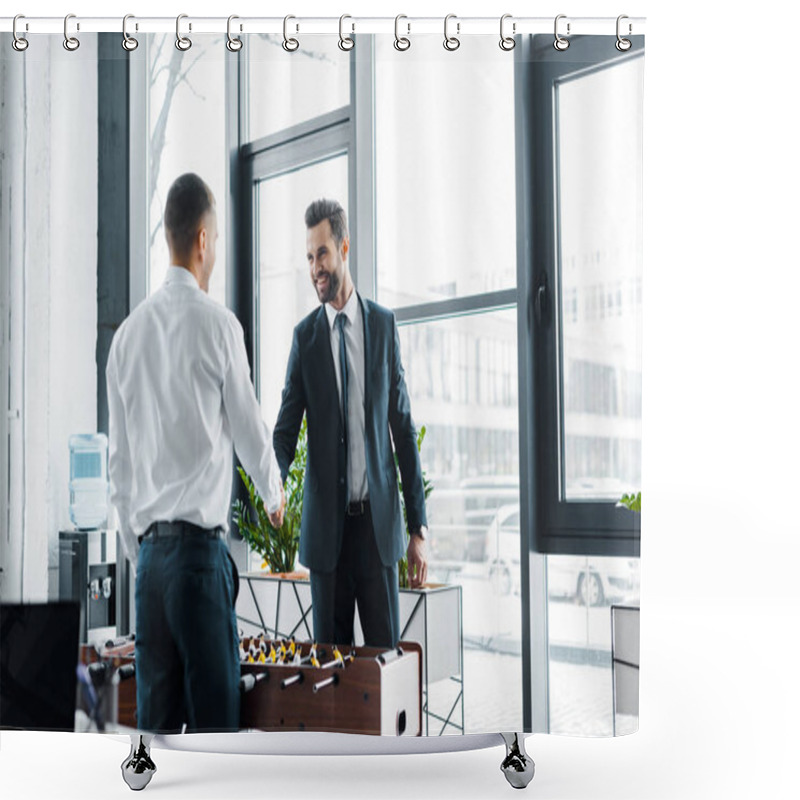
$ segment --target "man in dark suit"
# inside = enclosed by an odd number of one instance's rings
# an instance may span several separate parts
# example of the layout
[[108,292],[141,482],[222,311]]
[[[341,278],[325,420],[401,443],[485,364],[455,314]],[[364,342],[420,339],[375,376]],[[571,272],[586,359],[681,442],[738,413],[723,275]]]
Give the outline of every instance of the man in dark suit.
[[[307,255],[311,279],[322,305],[295,327],[280,410],[273,434],[274,448],[284,482],[293,458],[304,412],[307,416],[308,443],[299,560],[310,569],[314,632],[317,641],[346,645],[352,642],[356,603],[366,645],[394,647],[399,639],[398,561],[407,550],[411,586],[421,586],[427,577],[426,520],[423,480],[393,312],[357,295],[346,263],[350,247],[345,213],[339,202],[324,199],[313,202],[306,211]],[[410,537],[406,549],[392,441],[400,469]]]

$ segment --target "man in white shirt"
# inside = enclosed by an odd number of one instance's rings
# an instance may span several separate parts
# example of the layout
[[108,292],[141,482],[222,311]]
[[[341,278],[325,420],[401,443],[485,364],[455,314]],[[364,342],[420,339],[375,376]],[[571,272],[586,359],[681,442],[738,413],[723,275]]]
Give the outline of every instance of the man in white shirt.
[[217,221],[213,194],[199,176],[189,173],[177,178],[168,193],[164,221],[171,262],[164,285],[129,314],[114,336],[106,368],[109,408],[109,469],[112,503],[118,514],[122,535],[138,549],[136,576],[136,647],[138,727],[152,732],[179,732],[185,722],[188,731],[237,730],[239,722],[239,672],[238,639],[234,609],[236,570],[225,543],[232,482],[232,445],[263,498],[273,526],[281,526],[285,504],[279,468],[250,378],[242,328],[234,314],[206,295],[216,256]]

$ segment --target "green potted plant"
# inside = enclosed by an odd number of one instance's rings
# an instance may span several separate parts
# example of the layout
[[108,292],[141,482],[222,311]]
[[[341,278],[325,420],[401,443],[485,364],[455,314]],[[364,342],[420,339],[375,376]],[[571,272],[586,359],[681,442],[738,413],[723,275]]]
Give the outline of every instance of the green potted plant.
[[[254,551],[261,555],[264,565],[271,573],[286,574],[294,570],[299,543],[303,501],[303,485],[307,459],[307,423],[304,416],[299,435],[296,452],[284,488],[287,502],[283,524],[280,529],[275,529],[270,523],[263,501],[247,473],[240,466],[237,470],[249,494],[249,504],[238,500],[234,502],[232,518],[242,537]],[[401,588],[409,588],[407,559],[405,555],[399,562],[399,584]],[[402,489],[402,482],[398,471],[398,487],[407,537],[407,514]],[[426,501],[434,488],[423,469],[424,496]],[[417,434],[417,447],[419,452],[426,433],[424,425]]]
[[641,513],[641,492],[634,494],[624,494],[617,504],[623,506],[636,513]]
[[[399,584],[400,588],[409,588],[409,582],[407,556],[404,555],[398,563],[398,570]],[[400,495],[400,499],[404,522],[404,529],[408,538],[408,524],[401,477],[400,478],[399,467],[395,453],[395,461],[398,479],[398,488]],[[425,500],[427,500],[434,488],[423,468],[422,473]],[[421,452],[421,448],[426,432],[426,427],[423,425],[417,434],[417,444],[418,452]]]
[[283,524],[278,530],[271,525],[263,501],[247,473],[240,466],[237,470],[249,494],[249,504],[238,500],[233,503],[232,517],[242,537],[254,551],[261,555],[264,567],[274,574],[288,574],[294,571],[299,544],[303,499],[303,485],[307,459],[307,423],[304,416],[300,430],[295,455],[284,486],[286,506]]

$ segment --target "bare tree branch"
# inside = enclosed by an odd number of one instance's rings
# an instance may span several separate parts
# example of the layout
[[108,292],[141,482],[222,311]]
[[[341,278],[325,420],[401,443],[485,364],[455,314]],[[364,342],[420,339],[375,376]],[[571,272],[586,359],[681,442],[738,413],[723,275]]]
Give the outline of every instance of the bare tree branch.
[[187,78],[186,74],[184,74],[178,79],[178,84],[185,83],[197,98],[205,101],[206,97],[198,92]]
[[162,64],[158,63],[164,51],[164,45],[168,38],[166,34],[160,41],[150,70],[152,87],[163,71],[168,73],[164,96],[151,136],[149,153],[150,161],[149,209],[152,216],[154,202],[158,202],[161,207],[158,216],[158,221],[150,232],[149,240],[151,249],[163,228],[163,204],[157,191],[162,157],[166,142],[166,132],[175,92],[180,84],[185,83],[193,94],[201,100],[207,99],[196,90],[189,79],[189,75],[196,64],[206,53],[205,48],[199,47],[194,57],[182,72],[184,53],[176,48],[172,51],[169,60]]
[[[152,73],[151,86],[154,86],[160,74],[167,71],[171,71],[172,67],[172,61],[168,63],[163,64],[156,70]],[[182,75],[186,75],[205,54],[205,50],[201,48],[199,52],[196,52],[194,60],[190,64]]]
[[199,60],[205,53],[200,52],[194,60],[178,77],[176,82],[176,86],[181,83],[185,83],[198,98],[205,100],[206,97],[198,93],[187,78],[188,75]]
[[159,217],[159,221],[150,233],[150,247],[151,251],[155,243],[159,232],[163,225],[163,213]]
[[172,52],[170,60],[170,69],[164,99],[155,125],[151,136],[150,149],[150,165],[151,169],[150,184],[151,202],[156,189],[163,150],[166,138],[166,129],[173,98],[177,83],[183,53],[176,48]]
[[156,84],[158,77],[162,72],[169,71],[171,65],[167,64],[164,64],[152,73],[151,80],[150,84],[151,88]]
[[196,53],[196,56],[186,69],[182,74],[183,77],[188,74],[202,57],[206,55],[205,49],[201,49],[200,51]]
[[[332,59],[325,53],[315,51],[303,45],[294,54],[295,58],[298,55],[314,60],[325,61],[330,63],[334,63]],[[258,37],[272,46],[282,49],[283,37],[273,34],[258,33]]]
[[151,76],[150,85],[152,86],[155,82],[156,75],[153,74],[156,65],[160,59],[164,44],[167,38],[166,33],[159,38],[157,49],[152,59],[150,68]]

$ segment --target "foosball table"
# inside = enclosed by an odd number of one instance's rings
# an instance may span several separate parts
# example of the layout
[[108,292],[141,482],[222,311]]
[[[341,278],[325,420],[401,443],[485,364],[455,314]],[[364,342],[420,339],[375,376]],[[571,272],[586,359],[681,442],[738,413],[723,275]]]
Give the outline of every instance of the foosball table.
[[422,670],[421,647],[417,642],[400,642],[397,648],[352,647],[269,639],[262,636],[240,638],[241,729],[251,732],[242,739],[238,734],[201,734],[197,736],[160,736],[137,732],[134,644],[130,636],[127,641],[111,642],[104,648],[82,646],[81,659],[87,696],[95,698],[85,712],[100,731],[129,733],[131,750],[121,765],[123,779],[134,791],[146,788],[157,769],[150,755],[154,740],[162,747],[193,750],[207,748],[214,752],[249,752],[296,753],[304,732],[316,732],[315,750],[319,755],[355,752],[353,742],[358,741],[357,752],[439,752],[487,747],[499,740],[505,743],[506,756],[500,767],[512,787],[524,788],[534,775],[534,764],[525,751],[523,734],[511,733],[445,737],[422,737]]
[[260,637],[256,639],[244,639],[240,650],[242,677],[241,728],[268,731],[322,731],[397,736],[421,736],[421,646],[413,642],[401,642],[396,649],[354,647],[344,652],[334,645],[298,644],[293,641],[271,641]]
[[[341,648],[335,645],[296,642],[292,640],[272,640],[262,637],[241,637],[239,650],[241,669],[240,687],[241,697],[240,728],[244,730],[277,731],[321,731],[391,736],[421,736],[421,646],[414,642],[402,642],[394,649],[367,647]],[[137,728],[136,711],[135,661],[132,642],[97,650],[84,646],[81,659],[96,689],[97,705],[85,711],[100,729]]]

